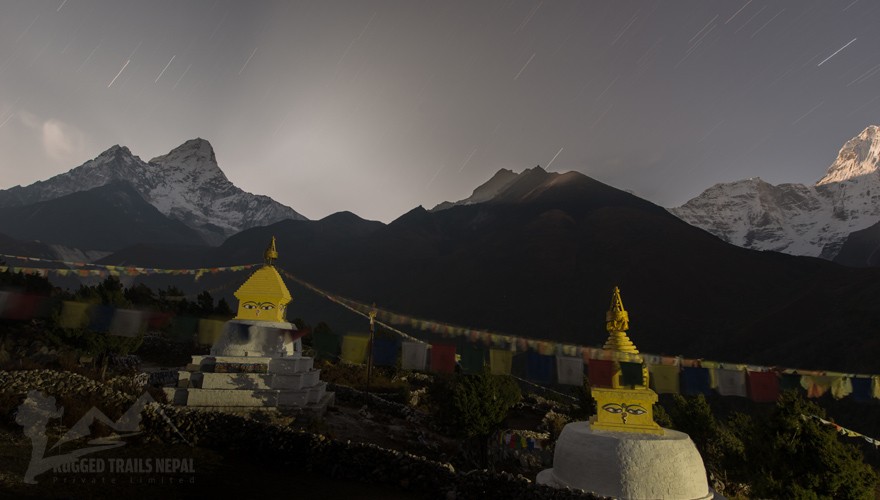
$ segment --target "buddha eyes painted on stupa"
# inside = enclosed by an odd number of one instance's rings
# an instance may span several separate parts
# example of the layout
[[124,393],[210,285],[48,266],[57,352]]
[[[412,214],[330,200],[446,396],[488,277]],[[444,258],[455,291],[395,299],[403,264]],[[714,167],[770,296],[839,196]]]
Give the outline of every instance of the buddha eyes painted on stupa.
[[630,405],[623,403],[610,403],[603,405],[602,409],[607,412],[614,414],[620,414],[624,424],[626,422],[627,415],[633,415],[637,416],[646,414],[648,411],[638,404]]
[[274,309],[275,307],[274,303],[268,302],[257,303],[253,301],[248,301],[243,304],[242,307],[249,310],[254,310],[258,309],[264,311],[269,311]]

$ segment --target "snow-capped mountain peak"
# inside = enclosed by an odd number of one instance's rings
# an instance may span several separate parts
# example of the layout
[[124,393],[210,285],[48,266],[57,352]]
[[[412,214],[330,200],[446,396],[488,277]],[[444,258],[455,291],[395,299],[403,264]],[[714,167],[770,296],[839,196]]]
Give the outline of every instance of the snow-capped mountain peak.
[[245,192],[230,182],[218,165],[213,147],[207,140],[199,138],[187,141],[166,154],[145,162],[133,154],[127,147],[115,145],[78,167],[67,172],[25,187],[19,186],[0,192],[0,206],[16,206],[50,200],[76,192],[93,189],[120,180],[127,181],[152,205],[164,214],[178,220],[195,229],[210,243],[220,243],[229,235],[257,225],[266,225],[286,219],[305,219],[299,213],[269,198]]
[[756,178],[714,185],[680,207],[669,209],[675,215],[691,224],[702,228],[731,243],[748,248],[778,251],[798,255],[817,256],[833,260],[849,234],[872,225],[880,220],[880,126],[871,125],[845,144],[823,178],[813,186],[798,184],[773,185]]
[[816,186],[853,180],[863,176],[876,175],[880,166],[880,126],[874,125],[868,127],[857,136],[847,142],[841,149],[835,162],[831,165],[822,179],[817,182]]
[[168,153],[151,159],[150,163],[165,165],[170,164],[190,168],[202,167],[217,168],[217,162],[213,147],[209,141],[199,138],[189,140],[172,150]]

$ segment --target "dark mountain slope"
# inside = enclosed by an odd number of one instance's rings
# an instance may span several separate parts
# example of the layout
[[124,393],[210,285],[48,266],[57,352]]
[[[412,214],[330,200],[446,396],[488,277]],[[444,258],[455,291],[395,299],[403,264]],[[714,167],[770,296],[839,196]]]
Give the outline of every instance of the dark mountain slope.
[[631,317],[631,336],[642,351],[718,359],[855,371],[875,369],[880,343],[870,340],[879,326],[880,270],[853,270],[819,259],[742,249],[729,244],[674,217],[661,207],[576,173],[560,175],[533,169],[490,201],[430,212],[418,207],[386,226],[341,214],[318,221],[289,221],[246,231],[228,239],[210,258],[218,263],[251,262],[261,254],[271,236],[278,236],[279,266],[327,290],[395,311],[451,323],[532,337],[596,345],[605,341],[604,315],[613,285],[619,285]]
[[87,249],[114,250],[142,241],[159,241],[171,244],[200,244],[204,242],[196,232],[180,222],[165,216],[144,200],[138,192],[126,182],[115,182],[100,187],[29,205],[0,208],[0,231],[20,240],[35,240]]

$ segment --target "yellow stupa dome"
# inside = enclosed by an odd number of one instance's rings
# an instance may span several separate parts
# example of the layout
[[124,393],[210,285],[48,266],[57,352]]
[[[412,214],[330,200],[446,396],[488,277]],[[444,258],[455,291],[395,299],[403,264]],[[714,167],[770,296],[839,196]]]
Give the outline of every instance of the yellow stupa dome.
[[250,276],[234,294],[239,303],[236,319],[245,320],[257,320],[279,322],[284,322],[286,305],[291,301],[292,297],[281,276],[271,263],[278,255],[275,246],[275,237],[273,237],[269,247],[266,251],[266,264]]

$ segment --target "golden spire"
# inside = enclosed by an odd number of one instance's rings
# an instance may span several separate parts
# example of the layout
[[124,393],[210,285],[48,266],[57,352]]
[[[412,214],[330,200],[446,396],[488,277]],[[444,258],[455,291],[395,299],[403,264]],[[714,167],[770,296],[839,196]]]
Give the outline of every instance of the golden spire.
[[271,266],[274,260],[278,259],[278,253],[276,249],[276,240],[275,236],[273,236],[270,244],[267,248],[264,254],[265,264]]
[[628,330],[628,313],[624,308],[621,300],[619,288],[615,287],[613,291],[611,302],[609,309],[606,313],[606,330],[610,333],[603,348],[614,351],[632,354],[638,354],[637,348],[630,340],[626,334],[626,330]]

